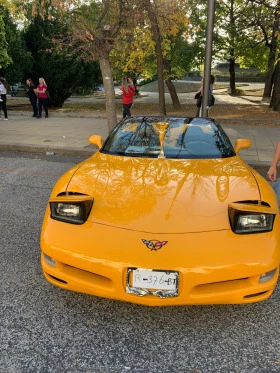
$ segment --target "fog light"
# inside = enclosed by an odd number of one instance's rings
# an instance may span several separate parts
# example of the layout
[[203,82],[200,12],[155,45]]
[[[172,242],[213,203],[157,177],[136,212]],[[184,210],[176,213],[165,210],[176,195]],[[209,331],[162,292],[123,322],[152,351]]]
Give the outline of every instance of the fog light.
[[56,267],[56,261],[52,258],[49,256],[45,254],[42,255],[44,255],[44,259],[48,265],[49,264],[51,266]]
[[270,271],[266,272],[261,275],[259,279],[259,283],[262,283],[268,281],[273,278],[273,277],[275,274],[277,270],[277,269],[277,268]]

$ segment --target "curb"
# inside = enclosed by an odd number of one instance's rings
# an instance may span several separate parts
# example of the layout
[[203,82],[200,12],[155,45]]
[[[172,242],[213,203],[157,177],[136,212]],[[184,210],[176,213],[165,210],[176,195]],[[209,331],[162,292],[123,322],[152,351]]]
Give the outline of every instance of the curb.
[[[73,112],[66,112],[62,113],[50,110],[49,113],[49,118],[86,118],[103,119],[107,119],[107,117],[105,113],[85,113],[79,112],[81,113]],[[30,112],[25,112],[18,110],[11,110],[9,111],[10,115],[20,117],[30,117]]]
[[[0,152],[17,152],[38,153],[48,155],[76,156],[89,157],[91,156],[98,150],[97,147],[87,148],[80,149],[82,148],[69,147],[49,146],[44,146],[28,144],[26,145],[15,143],[6,144],[4,143],[0,143]],[[269,168],[270,164],[269,162],[253,161],[243,159],[247,164],[253,168]]]
[[72,147],[47,146],[34,145],[30,144],[25,145],[16,143],[4,144],[6,143],[0,143],[0,151],[5,152],[17,152],[40,153],[44,153],[47,155],[53,155],[84,156],[89,157],[93,155],[97,150],[97,148],[83,149]]

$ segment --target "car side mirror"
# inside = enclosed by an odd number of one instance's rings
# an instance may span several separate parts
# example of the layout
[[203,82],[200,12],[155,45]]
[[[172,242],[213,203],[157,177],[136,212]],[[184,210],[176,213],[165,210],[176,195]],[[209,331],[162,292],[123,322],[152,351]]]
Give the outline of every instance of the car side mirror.
[[251,140],[247,139],[237,139],[235,143],[235,147],[234,149],[237,154],[240,151],[238,150],[249,148],[251,147]]
[[89,137],[89,142],[94,145],[95,145],[100,149],[102,147],[103,143],[102,137],[98,135],[93,135]]

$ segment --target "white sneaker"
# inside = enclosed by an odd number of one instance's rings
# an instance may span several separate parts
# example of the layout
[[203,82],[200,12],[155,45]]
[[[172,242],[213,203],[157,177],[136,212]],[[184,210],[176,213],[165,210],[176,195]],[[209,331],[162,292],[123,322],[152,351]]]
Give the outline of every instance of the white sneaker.
[[7,118],[2,119],[7,121],[9,119]]

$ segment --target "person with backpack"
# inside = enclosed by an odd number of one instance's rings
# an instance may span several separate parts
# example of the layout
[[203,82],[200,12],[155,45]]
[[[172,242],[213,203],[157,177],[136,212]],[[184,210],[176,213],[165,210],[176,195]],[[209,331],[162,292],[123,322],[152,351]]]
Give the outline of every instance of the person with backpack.
[[123,105],[123,118],[128,117],[132,116],[131,115],[130,109],[133,103],[133,100],[135,92],[135,86],[132,84],[130,84],[129,79],[126,77],[124,77],[122,82],[122,86],[120,88],[123,93],[122,103]]
[[[203,84],[204,80],[202,77],[200,88],[196,93],[194,98],[197,100],[196,103],[197,110],[196,115],[197,117],[201,117],[202,113],[202,109],[203,93]],[[214,105],[215,101],[215,98],[213,94],[213,88],[215,80],[215,79],[214,75],[210,75],[210,82],[208,96],[208,103],[207,110],[208,114],[209,112],[210,107]]]

